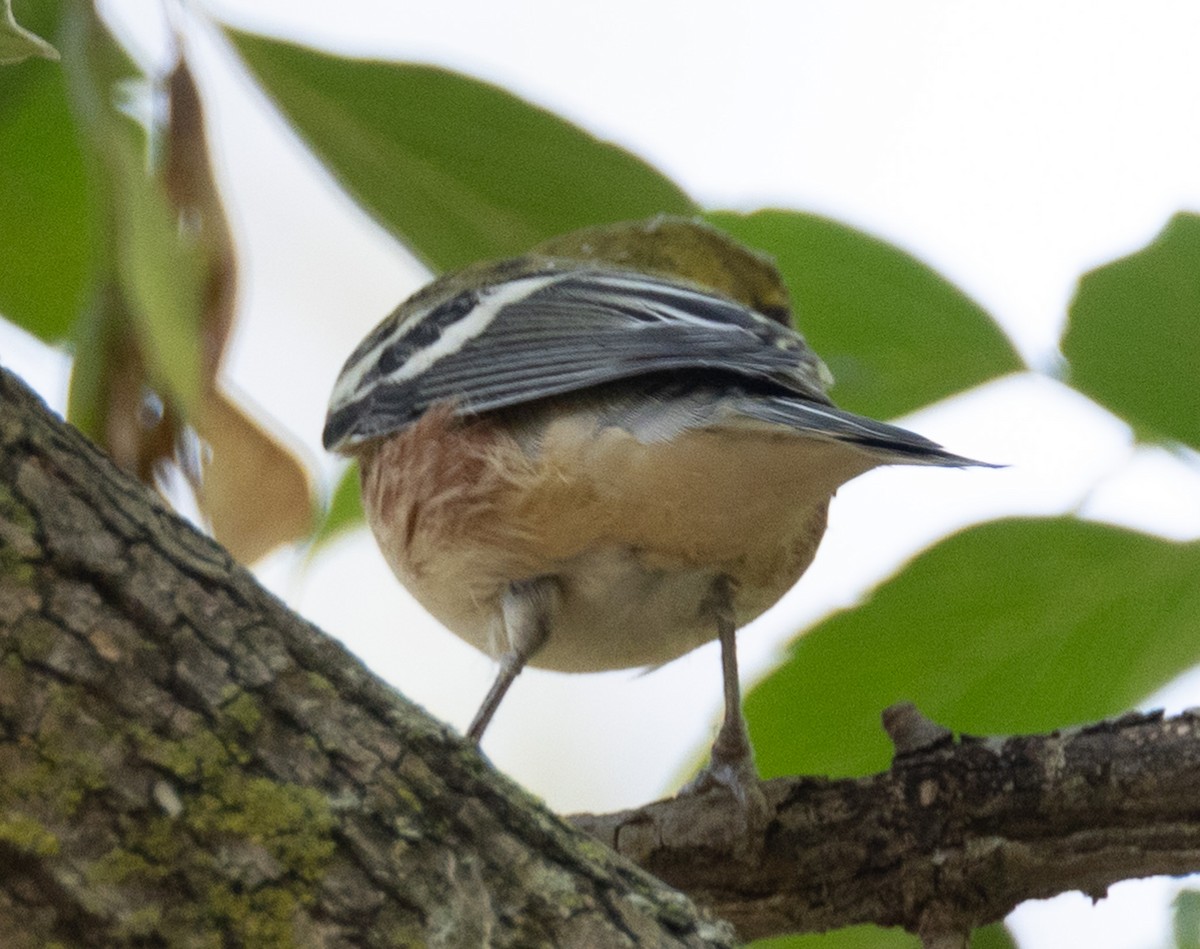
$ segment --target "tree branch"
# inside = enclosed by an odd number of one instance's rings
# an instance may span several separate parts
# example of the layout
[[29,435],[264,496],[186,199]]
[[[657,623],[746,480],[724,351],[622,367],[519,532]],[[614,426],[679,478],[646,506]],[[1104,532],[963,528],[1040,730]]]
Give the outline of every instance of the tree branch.
[[971,927],[1001,918],[1020,901],[1079,888],[1098,897],[1117,879],[1200,870],[1200,747],[1197,716],[1139,716],[1044,736],[957,740],[910,708],[890,709],[885,723],[899,751],[889,772],[857,780],[781,779],[764,785],[768,819],[748,834],[746,815],[722,792],[661,802],[623,814],[575,817],[573,822],[654,874],[654,878],[565,825],[484,763],[477,751],[376,680],[343,650],[259,588],[251,576],[55,418],[16,379],[0,371],[0,866],[0,945],[197,945],[218,935],[243,944],[577,946],[727,946],[732,935],[655,876],[732,921],[743,937],[829,929],[863,922],[907,927],[931,946],[963,946]]
[[680,895],[554,817],[483,761],[475,748],[398,696],[337,645],[261,589],[223,550],[175,516],[72,429],[53,418],[22,384],[0,369],[0,867],[0,945],[133,945],[730,946],[730,932]]
[[907,706],[889,710],[891,736],[921,734],[913,748],[897,755],[890,772],[859,779],[784,778],[765,783],[770,822],[753,849],[730,836],[728,802],[715,797],[669,800],[619,814],[574,816],[571,821],[730,921],[747,938],[787,932],[815,932],[860,923],[903,927],[922,936],[927,945],[954,944],[974,927],[1001,919],[1020,902],[1077,889],[1099,899],[1111,883],[1140,876],[1189,873],[1200,869],[1200,716],[1190,712],[1168,720],[1159,714],[1128,715],[1114,721],[1037,736],[953,739]]

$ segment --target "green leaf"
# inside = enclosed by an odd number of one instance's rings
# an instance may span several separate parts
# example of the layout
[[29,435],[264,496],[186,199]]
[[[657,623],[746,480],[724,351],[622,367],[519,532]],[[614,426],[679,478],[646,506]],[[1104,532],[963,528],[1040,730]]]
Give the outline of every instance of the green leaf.
[[1175,949],[1200,949],[1200,892],[1193,890],[1181,890],[1173,901]]
[[114,129],[108,147],[117,222],[117,266],[124,291],[130,302],[153,379],[194,412],[200,396],[200,326],[205,260],[196,240],[179,229],[177,219],[159,179],[148,175],[137,149]]
[[346,531],[354,528],[363,523],[363,512],[358,464],[351,464],[343,474],[334,491],[324,518],[312,539],[312,548],[314,552],[320,547]]
[[971,949],[1017,949],[1017,943],[1004,925],[1000,924],[994,924],[976,929],[972,934],[970,945]]
[[21,62],[27,59],[37,57],[52,60],[59,60],[59,54],[53,46],[39,36],[18,24],[13,13],[11,0],[0,0],[0,65],[9,65]]
[[[920,943],[917,938],[899,929],[883,929],[872,926],[856,926],[823,934],[782,937],[755,941],[748,945],[754,949],[919,949]],[[1000,924],[979,928],[972,934],[971,949],[1017,949],[1012,939]]]
[[110,408],[110,390],[114,381],[114,358],[129,348],[126,337],[133,320],[127,311],[125,301],[113,278],[95,287],[86,306],[75,324],[72,340],[74,355],[71,369],[67,416],[73,425],[98,444],[106,444],[106,422]]
[[765,210],[746,215],[710,211],[704,217],[742,242],[773,255],[791,292],[799,328],[833,373],[836,385],[831,394],[839,405],[873,417],[891,418],[1001,375],[1023,367],[1010,342],[984,310],[933,270],[894,246],[826,218],[794,211]]
[[639,159],[494,86],[442,69],[420,65],[351,60],[232,30],[230,36],[249,66],[312,148],[361,204],[435,269],[454,269],[475,261],[518,254],[548,237],[586,225],[647,217],[660,212],[692,213],[695,207],[679,188]]
[[865,925],[846,928],[827,933],[780,937],[753,941],[748,949],[919,949],[919,940],[900,929],[892,928],[887,929]]
[[[73,3],[67,7],[63,36],[72,105],[87,149],[89,183],[99,215],[96,227],[98,246],[89,290],[93,295],[80,338],[113,341],[125,339],[131,324],[147,372],[155,387],[193,409],[200,393],[200,322],[205,261],[197,240],[181,228],[161,180],[149,160],[153,138],[160,130],[144,128],[125,112],[129,90],[142,88],[146,79],[87,4]],[[100,397],[102,381],[123,368],[110,361],[129,359],[127,346],[87,354],[87,389]],[[122,322],[122,326],[96,326],[98,318]],[[95,407],[92,414],[102,418],[108,410]],[[72,408],[81,404],[72,393]]]
[[895,701],[910,700],[937,722],[957,731],[988,735],[1034,732],[1100,719],[1126,709],[1200,660],[1200,542],[1183,544],[1096,523],[1062,519],[1007,519],[969,529],[926,551],[856,609],[836,614],[796,641],[785,664],[750,692],[745,705],[763,775],[801,774],[861,775],[887,768],[891,749],[880,725],[880,712]]
[[[4,70],[0,96],[0,198],[0,313],[46,342],[62,342],[83,307],[93,252],[93,207],[89,200],[83,157],[60,66],[42,61],[31,61]],[[57,31],[58,10],[53,3],[33,4],[25,17],[32,27],[51,35]]]
[[1063,349],[1070,363],[1070,380],[1076,387],[1131,423],[1142,437],[1173,439],[1200,450],[1200,287],[1200,216],[1182,213],[1174,216],[1153,242],[1143,250],[1084,275],[1072,303]]

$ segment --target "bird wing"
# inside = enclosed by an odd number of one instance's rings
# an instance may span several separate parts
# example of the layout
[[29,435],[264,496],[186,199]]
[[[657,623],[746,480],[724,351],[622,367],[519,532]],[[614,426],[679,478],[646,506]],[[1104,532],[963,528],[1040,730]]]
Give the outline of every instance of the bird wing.
[[592,388],[606,383],[678,370],[711,371],[715,377],[767,383],[803,400],[829,406],[824,390],[828,373],[800,334],[743,305],[688,285],[634,272],[552,266],[483,286],[440,293],[423,293],[402,306],[370,334],[349,358],[335,387],[323,438],[326,448],[343,449],[406,428],[434,404],[451,399],[459,414],[474,414]]

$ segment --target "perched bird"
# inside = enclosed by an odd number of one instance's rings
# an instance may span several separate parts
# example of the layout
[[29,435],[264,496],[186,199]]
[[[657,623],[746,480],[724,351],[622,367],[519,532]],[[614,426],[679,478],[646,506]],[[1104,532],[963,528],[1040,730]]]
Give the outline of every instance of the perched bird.
[[757,778],[740,702],[734,631],[774,604],[809,567],[826,526],[827,505],[839,485],[881,464],[976,465],[918,435],[838,409],[827,398],[828,371],[791,325],[785,288],[770,262],[704,225],[673,218],[567,234],[525,257],[472,267],[436,280],[399,306],[351,354],[334,387],[323,437],[325,447],[359,459],[365,512],[387,562],[416,599],[455,634],[499,659],[500,672],[467,733],[477,741],[523,666],[583,672],[662,664],[717,637],[721,646],[726,711],[703,779],[739,789]]

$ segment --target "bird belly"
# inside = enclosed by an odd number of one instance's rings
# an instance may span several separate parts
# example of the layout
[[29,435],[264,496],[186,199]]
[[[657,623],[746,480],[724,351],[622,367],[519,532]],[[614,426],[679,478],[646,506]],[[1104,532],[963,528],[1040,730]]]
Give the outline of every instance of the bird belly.
[[546,642],[528,664],[563,671],[598,671],[668,662],[717,636],[710,594],[716,577],[731,578],[737,626],[750,621],[778,600],[809,566],[824,530],[828,503],[836,486],[873,465],[841,446],[791,434],[756,431],[687,431],[667,441],[645,444],[615,425],[598,431],[586,418],[559,417],[545,426],[532,449],[503,430],[482,425],[448,426],[435,438],[407,438],[412,429],[384,443],[363,465],[364,503],[383,552],[399,579],[432,614],[464,640],[495,656],[507,651],[500,602],[510,582],[544,576],[555,577],[560,592]]

